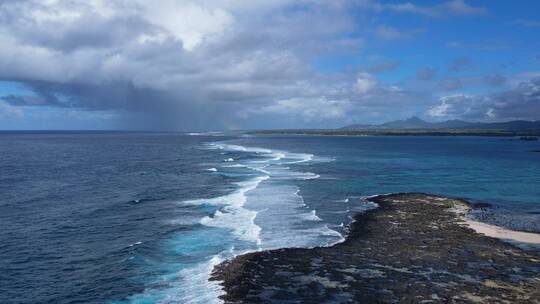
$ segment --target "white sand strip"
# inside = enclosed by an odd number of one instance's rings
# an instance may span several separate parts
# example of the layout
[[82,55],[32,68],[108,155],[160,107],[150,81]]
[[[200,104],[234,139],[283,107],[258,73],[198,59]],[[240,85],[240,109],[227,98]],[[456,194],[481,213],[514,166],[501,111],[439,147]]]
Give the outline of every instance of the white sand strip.
[[507,240],[517,241],[517,242],[540,245],[540,234],[527,232],[515,231],[506,229],[501,227],[480,222],[468,219],[464,219],[468,226],[474,230],[478,233],[491,237]]

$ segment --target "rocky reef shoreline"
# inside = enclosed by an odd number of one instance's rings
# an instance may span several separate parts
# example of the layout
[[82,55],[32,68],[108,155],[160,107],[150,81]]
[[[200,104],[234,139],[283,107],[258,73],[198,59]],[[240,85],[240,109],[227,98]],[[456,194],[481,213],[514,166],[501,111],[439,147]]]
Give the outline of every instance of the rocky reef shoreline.
[[536,253],[523,250],[500,240],[477,233],[466,225],[463,216],[470,208],[468,203],[462,200],[417,193],[404,193],[379,196],[370,199],[380,207],[357,215],[345,242],[329,247],[318,247],[309,249],[291,248],[249,253],[218,265],[214,271],[212,279],[221,281],[225,291],[222,298],[227,303],[540,303],[540,257]]

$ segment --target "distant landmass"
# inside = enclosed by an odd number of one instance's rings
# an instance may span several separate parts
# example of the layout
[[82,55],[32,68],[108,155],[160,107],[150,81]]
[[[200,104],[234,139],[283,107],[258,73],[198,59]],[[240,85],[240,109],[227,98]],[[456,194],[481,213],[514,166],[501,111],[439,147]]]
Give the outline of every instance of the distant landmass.
[[261,130],[249,132],[256,134],[289,134],[312,135],[349,135],[353,136],[364,135],[370,135],[381,136],[388,135],[392,136],[399,135],[450,136],[524,136],[523,140],[537,140],[536,137],[540,136],[540,121],[533,121],[517,120],[513,121],[492,123],[470,122],[459,120],[449,120],[441,122],[428,122],[417,117],[412,117],[408,119],[392,121],[380,124],[355,124],[335,129],[292,129],[270,130]]
[[428,122],[417,117],[412,117],[408,119],[392,121],[376,125],[356,124],[350,125],[340,128],[342,130],[364,130],[369,129],[373,130],[404,129],[434,130],[447,129],[458,129],[481,130],[501,130],[509,131],[532,130],[540,130],[540,121],[531,121],[519,120],[504,122],[492,123],[470,122],[459,120],[449,120],[441,122]]

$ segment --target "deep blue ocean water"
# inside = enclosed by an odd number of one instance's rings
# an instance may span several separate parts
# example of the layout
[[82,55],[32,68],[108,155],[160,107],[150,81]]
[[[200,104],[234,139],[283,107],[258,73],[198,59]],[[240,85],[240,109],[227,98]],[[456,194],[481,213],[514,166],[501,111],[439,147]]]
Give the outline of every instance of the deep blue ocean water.
[[418,191],[459,197],[492,204],[492,208],[478,215],[483,220],[520,230],[540,231],[540,143],[523,141],[516,138],[474,137],[334,137],[312,136],[194,136],[170,133],[0,133],[0,303],[215,303],[220,292],[219,285],[207,281],[214,265],[237,254],[262,249],[330,245],[343,239],[352,214],[374,207],[363,199],[367,196],[385,193]]

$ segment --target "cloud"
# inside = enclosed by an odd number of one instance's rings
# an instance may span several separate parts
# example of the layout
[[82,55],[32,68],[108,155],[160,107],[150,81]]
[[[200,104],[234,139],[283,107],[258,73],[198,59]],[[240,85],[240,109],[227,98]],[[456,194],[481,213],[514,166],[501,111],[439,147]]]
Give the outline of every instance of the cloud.
[[441,9],[442,11],[447,10],[452,13],[458,15],[477,15],[484,14],[488,11],[485,8],[481,7],[477,7],[466,4],[465,1],[461,0],[452,0],[454,1],[449,1],[441,5]]
[[519,25],[525,27],[532,27],[530,28],[540,27],[540,21],[536,20],[526,19],[519,19],[515,20],[511,23],[514,24]]
[[377,73],[386,72],[394,70],[398,68],[400,64],[400,61],[396,60],[390,60],[388,61],[382,62],[380,63],[367,68],[367,71],[371,73]]
[[390,26],[384,25],[382,25],[375,28],[374,33],[377,36],[386,40],[399,40],[408,39],[412,38],[419,33],[423,32],[424,31],[420,29],[412,30],[400,30],[396,28]]
[[[434,88],[457,90],[470,82],[456,78],[444,79],[439,82],[415,82],[376,74],[397,69],[401,61],[391,60],[364,67],[361,73],[351,69],[333,73],[319,72],[312,63],[321,58],[335,58],[345,54],[358,58],[376,51],[379,40],[368,41],[375,35],[385,40],[402,42],[423,32],[419,29],[408,30],[381,24],[379,19],[370,17],[365,28],[358,17],[359,10],[421,15],[432,17],[479,15],[488,11],[463,1],[448,1],[438,5],[365,1],[278,0],[274,1],[188,0],[182,1],[164,0],[160,2],[112,0],[84,0],[54,1],[20,0],[1,2],[0,11],[0,81],[13,81],[24,85],[24,93],[3,93],[1,105],[3,113],[48,112],[70,113],[75,117],[103,117],[108,120],[118,119],[120,125],[138,129],[212,129],[267,126],[279,126],[282,121],[289,121],[293,127],[298,122],[341,123],[346,120],[364,118],[378,121],[395,118],[397,108],[401,114],[411,115],[424,111],[432,105]],[[419,80],[435,80],[437,70],[427,67],[416,71]],[[451,63],[450,69],[457,72],[470,67],[470,61],[463,57]],[[484,78],[478,76],[474,83],[514,85],[492,76]],[[500,115],[496,107],[492,107],[494,116]]]
[[430,6],[421,6],[408,2],[392,4],[393,3],[384,3],[368,0],[359,1],[360,6],[377,11],[388,11],[400,13],[408,13],[427,16],[430,17],[443,17],[449,15],[459,15],[463,16],[472,15],[481,15],[487,13],[487,9],[483,7],[472,6],[461,0],[455,0],[444,2],[438,5]]
[[456,118],[460,117],[469,111],[468,105],[471,103],[472,97],[467,95],[460,94],[456,95],[453,95],[441,97],[439,100],[439,104],[433,106],[427,110],[426,114],[434,118]]
[[272,104],[261,108],[252,110],[251,112],[256,113],[287,114],[294,113],[299,116],[308,121],[319,120],[343,118],[347,115],[347,113],[351,106],[350,100],[331,100],[324,97],[320,97],[318,98],[295,98],[279,100]]
[[426,115],[436,118],[452,119],[459,118],[473,120],[486,120],[503,121],[519,119],[534,120],[540,118],[540,77],[522,82],[510,90],[498,93],[479,95],[469,95],[461,94],[445,96],[439,99],[437,104],[432,106],[426,111]]
[[425,67],[418,70],[416,75],[418,80],[422,80],[427,81],[432,80],[436,77],[437,71],[436,69],[428,67]]
[[50,100],[23,95],[16,95],[10,94],[12,95],[3,96],[2,99],[7,103],[12,106],[42,106],[46,105],[55,106],[62,106],[62,104],[57,102],[54,101],[56,100]]
[[449,70],[455,72],[459,72],[470,66],[471,62],[469,58],[467,57],[458,57],[454,59],[453,59],[450,65]]
[[[33,107],[66,108],[89,111],[116,111],[136,128],[149,127],[176,129],[191,128],[224,128],[236,119],[241,122],[238,109],[263,107],[271,105],[277,100],[306,99],[317,100],[326,93],[318,88],[321,77],[309,66],[312,59],[323,54],[337,52],[348,52],[361,46],[362,39],[349,37],[356,26],[347,4],[304,0],[252,1],[248,3],[224,0],[209,1],[197,0],[180,1],[165,0],[155,4],[144,1],[52,1],[22,0],[2,3],[0,9],[0,79],[20,82],[34,94],[4,95],[5,103],[13,107]],[[326,92],[339,91],[343,83],[350,82],[357,76],[352,74],[350,79],[331,79],[325,85]]]
[[491,51],[495,51],[510,48],[514,46],[511,43],[497,39],[489,39],[481,41],[469,42],[452,41],[447,43],[447,47],[451,48],[468,49],[486,50]]
[[369,74],[365,72],[360,72],[357,77],[356,82],[354,86],[355,91],[359,94],[363,94],[368,92],[369,91],[377,85],[377,81]]
[[[394,114],[393,109],[400,108],[401,113],[411,115],[417,112],[418,107],[422,107],[429,102],[429,96],[422,93],[407,90],[395,85],[389,85],[381,83],[372,75],[367,72],[355,73],[356,81],[350,83],[349,77],[339,76],[334,79],[324,77],[317,79],[316,83],[307,85],[302,91],[302,95],[294,98],[277,99],[269,105],[245,108],[244,112],[246,116],[260,115],[258,117],[267,117],[273,115],[282,115],[279,121],[284,122],[286,116],[298,117],[296,127],[300,123],[302,127],[321,127],[324,121],[333,123],[329,127],[341,126],[347,123],[357,121],[360,117],[365,121],[378,121],[391,119]],[[316,125],[308,124],[316,121]]]
[[489,85],[497,87],[504,85],[506,83],[507,79],[506,77],[498,74],[493,74],[495,75],[491,75],[485,76],[484,81]]
[[24,116],[24,113],[20,107],[11,106],[9,103],[5,102],[1,99],[0,100],[0,117],[9,118],[20,118]]
[[447,79],[444,79],[439,82],[439,86],[444,90],[456,90],[462,88],[462,82],[460,79],[456,78],[451,78]]

